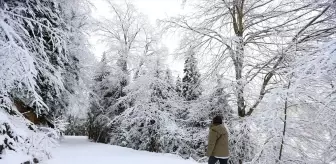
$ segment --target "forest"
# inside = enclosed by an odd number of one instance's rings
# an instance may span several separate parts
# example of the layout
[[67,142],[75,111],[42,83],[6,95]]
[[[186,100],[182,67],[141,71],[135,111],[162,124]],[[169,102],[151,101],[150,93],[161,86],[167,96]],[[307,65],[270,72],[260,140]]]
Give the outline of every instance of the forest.
[[[134,3],[136,0],[103,0],[111,15],[98,19],[91,16],[96,4],[91,0],[0,0],[0,162],[5,159],[21,157],[19,164],[29,164],[42,163],[54,157],[51,151],[57,147],[64,136],[87,136],[93,142],[119,146],[143,151],[174,154],[184,159],[190,159],[200,162],[205,162],[209,128],[212,118],[218,115],[223,117],[224,124],[229,133],[230,164],[336,164],[336,0],[178,0],[181,8],[191,8],[188,12],[156,21],[156,24],[151,23],[147,15],[141,12]],[[171,52],[162,40],[168,35],[177,35],[179,39],[177,48]],[[91,49],[95,45],[90,42],[92,35],[98,37],[98,43],[107,49],[99,56]],[[184,64],[180,72],[173,71],[174,65],[167,63],[171,58]]]

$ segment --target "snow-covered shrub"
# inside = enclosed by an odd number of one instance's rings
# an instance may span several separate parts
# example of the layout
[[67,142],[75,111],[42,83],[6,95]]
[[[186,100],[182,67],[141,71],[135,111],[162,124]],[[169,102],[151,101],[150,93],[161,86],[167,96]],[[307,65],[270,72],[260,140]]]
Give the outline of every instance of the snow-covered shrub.
[[[54,129],[49,128],[45,129],[38,128],[33,124],[27,120],[18,112],[16,108],[10,108],[6,109],[2,107],[0,107],[0,157],[0,161],[6,163],[21,163],[29,161],[35,163],[43,161],[48,159],[52,157],[50,153],[51,153],[51,149],[58,145],[58,141],[60,138],[60,132]],[[8,109],[10,111],[8,114]]]
[[[10,161],[13,154],[19,156],[21,161],[17,161],[19,162],[23,162],[27,160],[32,160],[31,157],[30,157],[21,150],[21,145],[23,145],[26,139],[22,133],[22,129],[16,128],[16,127],[11,120],[11,116],[7,113],[7,109],[4,109],[2,106],[0,109],[0,159],[1,161],[5,160],[9,162]],[[23,117],[21,121],[24,121]]]
[[37,131],[30,134],[29,140],[25,141],[27,142],[27,146],[26,146],[28,153],[29,154],[33,154],[34,158],[38,159],[39,160],[46,160],[52,158],[51,151],[54,148],[58,145],[58,142],[61,137],[60,133],[56,130],[51,128],[39,128],[36,130]]

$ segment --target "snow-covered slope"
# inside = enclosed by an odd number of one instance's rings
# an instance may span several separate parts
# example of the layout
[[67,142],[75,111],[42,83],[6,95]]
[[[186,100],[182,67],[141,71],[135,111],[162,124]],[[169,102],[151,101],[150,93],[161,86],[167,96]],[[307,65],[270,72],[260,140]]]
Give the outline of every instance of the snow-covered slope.
[[153,153],[142,151],[138,151],[126,148],[111,145],[88,142],[87,137],[78,137],[66,136],[62,142],[60,147],[56,148],[53,153],[53,158],[46,163],[49,164],[196,164],[197,162],[190,160],[184,160],[179,157],[174,155],[166,154]]

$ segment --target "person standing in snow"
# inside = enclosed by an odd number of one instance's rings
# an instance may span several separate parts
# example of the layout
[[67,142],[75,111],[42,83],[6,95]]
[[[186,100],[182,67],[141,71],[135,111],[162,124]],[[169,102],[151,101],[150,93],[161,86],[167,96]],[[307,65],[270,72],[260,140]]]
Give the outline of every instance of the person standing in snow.
[[211,125],[209,131],[208,145],[207,154],[208,158],[209,156],[208,164],[214,164],[218,161],[222,164],[227,164],[228,162],[229,155],[228,138],[228,134],[227,130],[223,124],[222,122],[222,118],[221,116],[218,116],[214,117]]

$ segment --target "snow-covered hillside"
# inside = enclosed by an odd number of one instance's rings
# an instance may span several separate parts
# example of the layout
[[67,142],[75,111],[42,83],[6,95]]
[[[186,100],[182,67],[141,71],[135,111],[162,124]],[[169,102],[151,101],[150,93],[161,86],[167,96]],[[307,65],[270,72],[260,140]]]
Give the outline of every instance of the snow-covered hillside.
[[177,156],[166,154],[153,153],[142,151],[138,151],[126,148],[104,144],[94,143],[88,141],[87,137],[80,137],[76,136],[74,137],[70,136],[66,136],[64,140],[61,142],[61,146],[55,149],[53,153],[53,158],[46,163],[49,164],[94,164],[92,163],[101,164],[159,164],[196,164],[196,162],[191,160],[184,160]]

